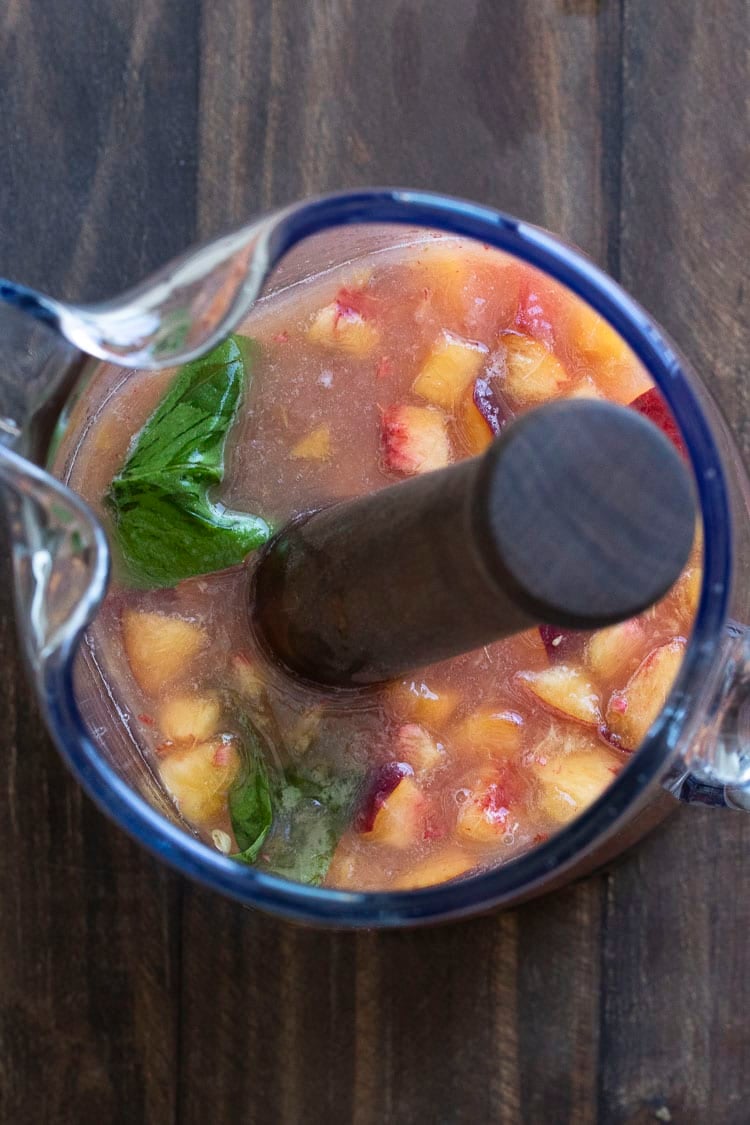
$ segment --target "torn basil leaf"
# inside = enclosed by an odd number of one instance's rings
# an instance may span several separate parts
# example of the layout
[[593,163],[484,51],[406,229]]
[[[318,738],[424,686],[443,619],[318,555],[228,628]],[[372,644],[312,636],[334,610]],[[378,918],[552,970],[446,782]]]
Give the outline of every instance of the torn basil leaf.
[[132,585],[149,588],[171,586],[184,579],[239,564],[249,552],[266,542],[271,532],[266,522],[258,516],[228,510],[210,500],[209,491],[223,481],[225,445],[251,371],[252,342],[234,334],[206,355],[182,367],[166,395],[137,436],[121,472],[114,478],[105,499],[114,521],[114,535]]

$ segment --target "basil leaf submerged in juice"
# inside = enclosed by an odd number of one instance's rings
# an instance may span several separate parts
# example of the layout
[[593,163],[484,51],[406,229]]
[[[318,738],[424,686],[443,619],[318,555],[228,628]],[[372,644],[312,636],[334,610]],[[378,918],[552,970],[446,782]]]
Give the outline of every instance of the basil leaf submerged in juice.
[[[603,792],[635,750],[665,700],[682,658],[700,592],[702,552],[700,535],[681,580],[660,604],[632,621],[587,636],[545,626],[360,695],[329,693],[295,682],[255,649],[248,623],[252,553],[275,527],[311,509],[479,454],[510,419],[550,399],[588,394],[634,406],[679,441],[672,417],[637,360],[606,323],[563,288],[505,255],[461,240],[422,238],[283,291],[252,312],[239,334],[179,372],[160,403],[126,379],[79,444],[71,483],[96,505],[105,493],[123,565],[92,631],[92,643],[112,675],[119,705],[184,822],[231,858],[300,882],[358,890],[411,889],[454,879],[514,858],[557,831]],[[100,449],[111,450],[105,480]],[[223,508],[216,497],[231,497],[233,512]]]
[[183,367],[163,400],[135,439],[125,465],[112,482],[106,500],[113,518],[115,538],[133,585],[148,587],[172,586],[185,578],[235,565],[268,538],[269,528],[261,517],[226,510],[211,500],[209,492],[224,481],[224,454],[228,433],[234,422],[252,366],[252,342],[239,336],[231,336],[207,355]]

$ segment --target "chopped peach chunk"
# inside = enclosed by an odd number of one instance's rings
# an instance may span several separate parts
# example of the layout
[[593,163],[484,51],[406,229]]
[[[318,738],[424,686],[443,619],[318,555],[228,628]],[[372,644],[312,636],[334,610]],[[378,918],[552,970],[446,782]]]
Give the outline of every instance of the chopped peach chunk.
[[319,732],[322,718],[322,709],[318,707],[311,707],[296,719],[286,737],[287,745],[295,752],[299,754],[304,753],[309,749]]
[[326,424],[322,424],[311,431],[297,442],[290,450],[290,456],[295,459],[299,459],[323,461],[330,457],[331,450],[330,427]]
[[203,742],[216,733],[219,727],[221,712],[220,702],[217,696],[213,693],[204,695],[176,695],[167,700],[159,710],[158,721],[159,728],[164,738],[171,742]]
[[464,396],[459,409],[457,419],[457,427],[459,436],[468,453],[472,456],[478,456],[489,446],[493,439],[493,434],[487,421],[475,403],[472,386]]
[[607,398],[625,404],[629,403],[653,385],[650,378],[624,340],[608,322],[583,301],[575,301],[571,324],[571,338],[573,345],[585,358],[591,366],[597,385]]
[[632,353],[621,336],[603,317],[582,300],[573,299],[572,310],[571,334],[573,345],[588,358],[603,361],[614,359],[627,359]]
[[448,847],[417,864],[395,880],[393,885],[395,889],[413,889],[435,885],[449,881],[467,873],[475,866],[475,861],[459,848]]
[[387,470],[405,475],[416,475],[444,467],[451,462],[451,450],[445,415],[434,407],[422,407],[400,404],[391,407],[385,411],[382,424],[382,453],[384,466]]
[[523,404],[539,403],[555,397],[564,389],[568,381],[568,376],[561,362],[540,342],[527,336],[512,332],[502,333],[499,342],[504,350],[505,366],[504,390],[516,403]]
[[686,628],[691,628],[699,604],[704,572],[699,564],[686,569],[683,573],[673,589],[672,594],[677,612],[682,626]]
[[593,380],[587,376],[574,385],[566,397],[573,399],[602,399],[604,396]]
[[631,750],[637,748],[664,706],[682,662],[686,644],[685,638],[677,637],[651,651],[637,668],[622,691],[615,691],[610,698],[606,713],[606,724],[611,738],[624,749]]
[[230,660],[230,674],[232,685],[242,696],[251,701],[257,703],[261,701],[265,694],[265,682],[260,673],[258,665],[249,655],[237,651]]
[[601,720],[600,700],[596,690],[586,675],[575,667],[563,663],[535,672],[522,672],[517,674],[516,679],[531,692],[547,707],[553,711],[590,725],[597,725]]
[[596,676],[609,679],[626,669],[634,663],[634,659],[643,648],[645,637],[643,625],[635,618],[595,632],[588,640],[585,647],[585,662]]
[[436,691],[426,683],[418,680],[400,682],[388,690],[388,700],[396,715],[431,728],[440,728],[450,717],[458,706],[459,697],[456,692],[441,689]]
[[414,392],[426,400],[449,411],[453,410],[461,396],[477,377],[487,356],[488,350],[484,345],[466,340],[449,332],[443,332],[431,350],[413,385]]
[[388,795],[382,798],[375,812],[371,829],[364,833],[365,838],[397,848],[405,848],[421,839],[424,833],[425,817],[427,807],[425,797],[413,776],[407,775],[402,777]]
[[190,822],[201,825],[206,824],[221,814],[225,806],[227,794],[238,773],[240,766],[240,756],[234,739],[223,738],[199,743],[192,747],[178,748],[163,759],[160,765],[161,779],[183,816]]
[[478,774],[470,784],[465,799],[459,806],[456,824],[456,831],[459,836],[471,842],[484,843],[496,841],[510,831],[514,823],[511,806],[512,796],[501,773],[493,772]]
[[379,344],[380,336],[377,327],[358,310],[339,298],[317,312],[307,332],[307,337],[310,342],[332,350],[340,351],[355,358],[367,358]]
[[563,824],[575,817],[596,799],[611,783],[622,766],[622,758],[602,745],[572,751],[565,755],[534,765],[533,772],[541,784],[540,810],[557,824]]
[[148,695],[156,695],[162,688],[176,681],[186,673],[191,662],[208,642],[208,636],[202,627],[185,619],[160,613],[125,609],[122,618],[122,630],[124,649],[134,677],[140,688]]
[[512,710],[494,710],[486,709],[474,712],[461,722],[452,733],[450,743],[457,746],[462,752],[501,756],[514,754],[521,746],[524,722],[522,716]]
[[400,726],[396,732],[394,743],[394,753],[399,760],[408,763],[417,774],[425,773],[442,763],[445,759],[445,751],[443,745],[439,742],[422,726],[417,723],[408,723]]

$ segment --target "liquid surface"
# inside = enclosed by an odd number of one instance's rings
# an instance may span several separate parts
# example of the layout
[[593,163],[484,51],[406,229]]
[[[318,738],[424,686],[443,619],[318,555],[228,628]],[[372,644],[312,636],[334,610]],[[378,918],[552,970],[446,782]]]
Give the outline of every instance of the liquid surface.
[[[354,696],[314,690],[288,679],[259,655],[247,625],[247,567],[237,566],[156,589],[133,588],[128,568],[117,562],[111,591],[89,637],[89,650],[116,697],[121,720],[156,771],[181,817],[213,847],[301,881],[365,890],[430,885],[506,861],[549,837],[602,794],[639,744],[663,705],[682,659],[701,588],[701,546],[699,536],[682,577],[662,602],[631,622],[588,635],[538,629],[419,672],[401,682]],[[212,497],[228,509],[259,515],[275,528],[304,511],[478,454],[513,417],[551,398],[586,395],[635,405],[681,445],[673,420],[642,368],[616,334],[577,298],[531,269],[488,248],[446,239],[434,239],[352,264],[266,301],[238,331],[255,342],[248,383],[227,443],[225,480]],[[112,512],[103,501],[135,438],[175,380],[175,373],[133,375],[102,367],[96,378],[97,403],[61,451],[58,465],[111,529]]]

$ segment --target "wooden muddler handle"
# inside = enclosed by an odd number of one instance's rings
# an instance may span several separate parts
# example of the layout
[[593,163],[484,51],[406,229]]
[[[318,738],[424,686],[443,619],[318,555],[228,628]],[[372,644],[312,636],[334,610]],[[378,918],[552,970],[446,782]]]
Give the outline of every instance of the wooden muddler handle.
[[541,407],[517,419],[482,456],[324,509],[292,523],[273,540],[256,569],[252,599],[255,628],[263,643],[293,672],[326,685],[355,686],[387,680],[544,622],[590,630],[633,616],[661,597],[677,577],[688,556],[694,534],[695,508],[692,485],[683,461],[661,431],[633,410],[596,400],[567,400]]

